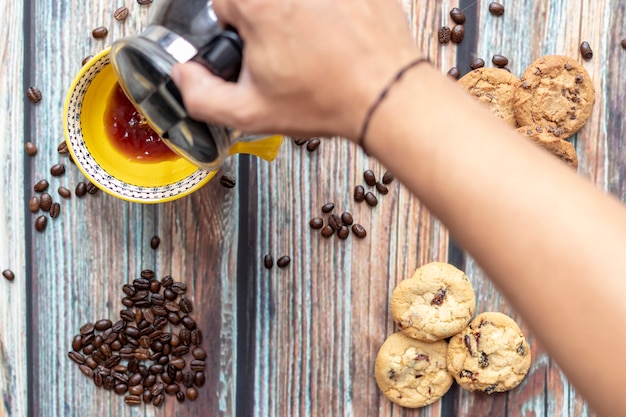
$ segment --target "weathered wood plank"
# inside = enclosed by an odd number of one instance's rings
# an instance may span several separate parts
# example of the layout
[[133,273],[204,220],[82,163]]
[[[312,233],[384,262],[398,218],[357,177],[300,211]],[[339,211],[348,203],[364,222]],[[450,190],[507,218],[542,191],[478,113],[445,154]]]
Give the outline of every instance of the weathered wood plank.
[[23,197],[24,151],[24,105],[25,101],[23,75],[23,59],[24,38],[22,28],[23,13],[24,9],[22,2],[12,2],[0,8],[0,38],[5,39],[0,45],[0,125],[3,137],[0,143],[0,182],[2,186],[0,196],[0,270],[9,269],[15,273],[15,280],[11,283],[0,276],[0,417],[6,417],[27,415],[27,385],[26,315],[27,305],[26,292],[28,280],[24,249],[25,245],[24,220],[25,209]]

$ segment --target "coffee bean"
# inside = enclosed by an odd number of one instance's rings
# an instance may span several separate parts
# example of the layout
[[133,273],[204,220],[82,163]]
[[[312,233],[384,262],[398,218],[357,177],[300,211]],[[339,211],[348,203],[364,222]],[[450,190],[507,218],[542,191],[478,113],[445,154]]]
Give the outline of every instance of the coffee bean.
[[318,138],[314,138],[312,139],[311,139],[307,142],[306,147],[307,151],[312,152],[313,152],[320,146],[321,142],[322,141]]
[[33,156],[37,154],[38,150],[37,146],[32,142],[29,141],[24,144],[26,154],[30,156]]
[[127,392],[128,388],[128,386],[124,383],[118,383],[113,389],[113,391],[118,395],[123,395]]
[[[184,316],[181,321],[185,328],[192,330],[196,328],[196,323],[192,318],[188,316]],[[279,263],[280,263],[281,259],[286,258],[285,257],[281,258],[277,261],[277,266],[281,267]]]
[[140,373],[135,373],[130,376],[128,384],[129,386],[133,386],[138,385],[142,383],[144,378],[143,377]]
[[108,30],[106,27],[100,26],[101,27],[94,28],[92,31],[92,36],[96,39],[100,39],[105,38],[108,34]]
[[93,343],[95,347],[95,348],[99,348],[104,344],[104,340],[103,336],[99,335],[94,337]]
[[155,280],[152,280],[151,279],[149,288],[150,292],[154,294],[159,293],[159,292],[161,288],[161,284],[159,281]]
[[112,354],[112,351],[109,345],[107,344],[102,344],[99,350],[105,358],[109,358]]
[[98,191],[98,189],[96,185],[90,182],[88,184],[87,182],[86,189],[87,193],[91,194],[92,195],[96,194]]
[[80,351],[82,347],[82,335],[78,334],[73,337],[71,346],[74,351]]
[[328,213],[332,212],[335,206],[334,203],[330,202],[325,204],[324,204],[321,209],[323,213]]
[[166,326],[168,322],[167,318],[163,317],[158,317],[154,319],[153,327],[156,329],[161,329],[165,327]]
[[371,207],[373,207],[377,206],[378,202],[378,200],[374,194],[370,192],[367,192],[365,196],[365,200],[367,204]]
[[[144,278],[138,278],[133,281],[133,287],[135,287],[138,291],[138,292],[142,290],[148,290],[150,285],[150,283],[148,279]],[[143,298],[149,294],[145,293],[141,293],[145,295],[144,296],[139,298],[139,299]],[[137,292],[133,297],[134,300],[136,296],[137,298]]]
[[[87,355],[91,355],[96,349],[94,345],[90,343],[83,347],[83,353]],[[97,361],[98,357],[94,355],[94,359]],[[99,361],[98,363],[102,362],[103,361]]]
[[280,268],[284,268],[288,266],[290,264],[291,260],[289,256],[282,256],[277,260],[276,265]]
[[50,209],[50,217],[52,218],[56,218],[59,216],[60,212],[60,204],[58,203],[53,203]]
[[[139,332],[140,332],[138,328],[128,325],[124,330],[124,334],[125,334],[130,337],[137,339],[139,336]],[[134,315],[133,313],[133,319],[130,321],[134,321]]]
[[235,179],[227,175],[223,175],[220,179],[220,183],[224,188],[231,189],[235,187],[236,183]]
[[33,213],[37,213],[40,209],[40,202],[38,197],[36,196],[34,196],[30,198],[29,203],[29,210]]
[[363,186],[361,185],[357,185],[354,190],[354,199],[356,202],[360,202],[364,201],[365,195],[365,191]]
[[94,324],[94,328],[99,331],[104,331],[112,327],[112,323],[111,320],[105,319],[103,319],[98,321]]
[[205,369],[206,365],[204,361],[200,360],[192,360],[190,364],[190,369],[193,371],[202,371]]
[[481,58],[476,58],[471,62],[470,66],[472,70],[477,70],[475,69],[483,68],[485,65],[485,63],[483,59]]
[[168,275],[168,276],[163,277],[161,281],[161,285],[165,288],[168,288],[172,286],[174,282],[172,277]]
[[27,89],[27,90],[26,94],[28,99],[33,103],[37,103],[41,101],[42,97],[42,93],[41,92],[37,87],[32,86]]
[[456,67],[452,67],[446,74],[454,79],[459,79],[460,75],[460,72],[458,68]]
[[142,270],[140,274],[141,278],[148,280],[154,279],[155,275],[155,273],[154,271],[149,269],[144,269],[146,270]]
[[193,304],[190,299],[186,298],[187,297],[182,297],[179,301],[180,310],[187,314],[191,313],[193,310]]
[[126,405],[133,406],[137,406],[141,404],[141,397],[140,397],[136,395],[127,395],[124,400]]
[[42,179],[35,184],[33,188],[35,192],[41,193],[42,192],[47,190],[49,186],[48,180]]
[[145,404],[150,404],[153,398],[152,393],[148,390],[144,390],[142,394],[142,399]]
[[103,387],[107,390],[112,390],[116,384],[116,383],[115,379],[111,376],[110,375],[104,378],[104,380]]
[[151,388],[155,384],[157,380],[157,376],[152,374],[148,374],[150,375],[145,376],[142,381],[142,384],[144,388]]
[[83,182],[79,182],[76,187],[75,189],[75,193],[78,198],[85,196],[87,192],[87,188],[85,183]]
[[184,359],[180,357],[178,357],[173,359],[169,362],[172,367],[176,369],[181,370],[186,366],[186,363]]
[[90,356],[88,356],[85,360],[85,365],[89,366],[92,369],[96,369],[98,365],[96,361]]
[[329,238],[335,233],[335,229],[331,226],[329,225],[327,225],[323,227],[321,231],[321,235],[325,238]]
[[[183,345],[175,347],[171,352],[172,356],[182,356],[186,355],[189,351],[189,347],[183,344]],[[190,332],[189,334],[189,340],[190,338]],[[185,330],[187,329],[183,329],[181,331]]]
[[294,145],[301,146],[305,144],[309,141],[309,138],[293,138]]
[[176,303],[173,301],[169,301],[165,303],[164,307],[170,312],[176,312],[180,311],[180,306]]
[[463,11],[457,7],[451,9],[450,14],[451,19],[457,24],[462,24],[466,21],[466,17]]
[[93,378],[94,374],[94,372],[92,369],[85,365],[79,365],[79,368],[81,372],[85,375],[90,378]]
[[[163,404],[164,400],[164,396],[163,394],[159,394],[153,397],[152,403],[155,407],[159,407]],[[141,0],[137,0],[139,1]]]
[[57,177],[63,175],[65,172],[65,167],[62,163],[58,163],[58,164],[53,165],[50,170],[51,175],[55,177]]
[[[168,378],[171,382],[175,381],[176,376],[178,369],[174,366],[172,364],[168,364],[167,368],[166,366],[166,371]],[[184,363],[185,361],[181,358],[179,358],[173,359],[178,362],[180,359]]]
[[626,49],[626,38],[625,38],[621,40],[621,45],[623,49]]
[[205,350],[200,347],[195,347],[192,351],[192,356],[196,359],[200,360],[204,360],[205,359],[207,355]]
[[119,320],[113,324],[111,328],[113,332],[119,333],[120,332],[126,327],[126,322],[123,320]]
[[492,63],[498,67],[502,68],[507,66],[509,62],[508,58],[502,55],[497,54],[492,57]]
[[58,188],[58,193],[62,198],[67,199],[71,198],[71,192],[70,190],[62,186]]
[[[186,348],[190,345],[191,333],[188,329],[184,328],[179,330],[179,336],[182,346],[183,344]],[[188,353],[188,348],[187,351]]]
[[115,365],[112,369],[112,371],[123,373],[127,373],[128,371],[128,370],[127,366],[118,364],[119,365]]
[[204,372],[199,371],[201,372],[196,372],[194,375],[194,385],[196,385],[198,387],[202,387],[205,383],[205,376]]
[[157,236],[153,236],[151,239],[150,243],[150,247],[154,250],[155,250],[159,247],[160,243],[160,238]]
[[490,3],[489,8],[488,7],[490,13],[495,16],[499,16],[503,15],[505,10],[503,5],[499,3],[495,2],[491,2],[493,3]]
[[81,326],[79,330],[81,335],[87,335],[93,333],[95,329],[95,325],[92,323],[87,323],[82,326]]
[[451,41],[457,44],[462,42],[464,38],[464,26],[462,25],[455,25],[452,29],[451,37]]
[[[134,316],[135,316],[133,312],[129,310],[124,310],[120,311],[120,318],[127,322],[131,322],[134,321]],[[124,304],[124,301],[121,302]]]
[[94,334],[89,334],[85,335],[82,335],[82,346],[84,347],[88,345],[93,343],[95,337]]
[[141,5],[148,5],[152,3],[154,1],[152,0],[137,0],[137,3]]
[[66,141],[64,139],[57,147],[57,152],[60,154],[67,154],[69,153],[69,149]]
[[364,179],[366,184],[370,186],[374,186],[376,183],[376,178],[374,172],[371,170],[367,170],[363,173],[363,177]]
[[381,183],[379,182],[376,183],[376,188],[379,193],[383,195],[387,195],[389,191],[387,187]]
[[187,399],[191,401],[195,401],[196,400],[198,395],[198,391],[194,388],[192,387],[188,387],[185,392],[186,394]]
[[184,402],[185,398],[185,394],[181,391],[180,391],[176,393],[176,398],[179,403],[180,403]]
[[74,351],[70,351],[69,353],[68,351],[68,357],[73,361],[79,365],[83,365],[85,362],[85,357],[79,353]]
[[589,60],[593,58],[593,52],[590,45],[587,41],[583,41],[580,45],[580,51],[582,56],[584,60]]
[[129,14],[129,10],[127,7],[123,6],[121,7],[120,7],[114,11],[113,16],[116,20],[120,21],[124,21],[128,16]]
[[339,239],[344,240],[348,238],[349,234],[349,228],[345,225],[341,227],[337,233]]
[[182,295],[186,292],[187,288],[186,284],[181,282],[175,282],[171,287],[171,289],[174,293],[178,295]]
[[[105,361],[104,366],[108,368],[113,368],[117,366],[118,366],[121,361],[121,357],[119,356],[111,356]],[[117,351],[121,348],[121,345],[118,340],[113,343],[117,343],[116,349],[112,349],[114,348],[112,346],[111,349]],[[126,372],[126,370],[122,371],[120,372]]]
[[40,209],[46,212],[49,212],[52,206],[53,202],[51,195],[45,192],[41,194],[40,199]]
[[447,26],[442,26],[438,31],[438,39],[440,43],[445,44],[449,43],[451,39],[451,29]]
[[344,225],[349,226],[353,224],[353,216],[348,212],[343,212],[341,216],[341,220]]
[[165,393],[171,395],[175,395],[180,389],[178,385],[176,384],[171,383],[167,385],[166,385],[164,389]]
[[318,230],[322,228],[324,224],[324,222],[322,218],[317,217],[310,220],[309,223],[310,227],[315,230]]
[[338,231],[341,227],[343,222],[340,216],[336,214],[332,214],[328,219],[328,225],[330,225],[336,231]]
[[191,331],[191,344],[195,346],[200,345],[202,342],[203,336],[201,331],[197,328]]
[[89,55],[87,56],[81,61],[81,65],[84,66],[93,58],[93,55]]
[[141,385],[137,385],[133,386],[130,386],[128,390],[131,395],[135,395],[140,396],[142,395],[144,391],[144,387]]
[[[162,295],[164,294],[156,293],[151,295],[151,301],[154,306],[163,306],[165,303],[165,297]],[[151,292],[152,290],[152,283],[157,282],[159,281],[153,280],[150,285],[151,285]],[[156,288],[156,284],[154,284],[155,286]],[[162,284],[159,285],[162,286]]]
[[361,239],[365,238],[367,235],[367,233],[364,227],[359,224],[355,224],[353,225],[352,226],[352,231],[356,237],[360,238]]

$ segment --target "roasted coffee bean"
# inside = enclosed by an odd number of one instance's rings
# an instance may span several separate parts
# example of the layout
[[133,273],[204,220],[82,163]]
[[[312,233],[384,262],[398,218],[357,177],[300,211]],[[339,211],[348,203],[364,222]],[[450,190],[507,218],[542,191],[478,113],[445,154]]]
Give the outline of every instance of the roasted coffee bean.
[[[131,326],[127,326],[124,330],[124,334],[132,338],[137,339],[140,337],[140,330],[136,327]],[[131,321],[134,321],[134,313],[133,316],[133,320]]]
[[490,3],[489,8],[488,7],[490,13],[495,16],[499,16],[503,15],[505,10],[503,5],[499,3],[495,2],[491,2],[493,3]]
[[128,390],[131,395],[135,395],[140,396],[142,395],[144,391],[144,387],[141,385],[137,385],[133,386],[130,386]]
[[176,358],[171,359],[169,363],[175,370],[174,371],[174,376],[176,370],[182,370],[186,365],[186,363],[184,359],[180,357],[176,357]]
[[310,227],[315,230],[318,230],[322,228],[324,224],[324,222],[322,218],[317,217],[312,219],[309,222]]
[[129,284],[124,284],[122,288],[122,292],[128,296],[131,297],[135,295],[137,291],[136,288],[135,288]]
[[140,275],[142,279],[150,280],[154,279],[155,275],[155,273],[154,271],[149,269],[146,269],[141,271]]
[[334,203],[330,202],[329,202],[325,204],[324,204],[321,209],[323,213],[328,213],[332,212],[335,206]]
[[483,68],[485,65],[485,61],[481,58],[476,58],[471,62],[470,66],[472,70],[477,70],[475,69]]
[[187,399],[191,401],[195,401],[196,400],[198,395],[198,391],[194,388],[192,387],[188,387],[185,392],[186,394]]
[[451,9],[450,14],[451,19],[457,24],[462,24],[466,21],[466,17],[463,11],[457,7]]
[[153,325],[154,328],[156,329],[160,329],[164,328],[167,324],[168,322],[167,318],[163,317],[157,317],[159,318],[155,318]]
[[[128,367],[128,372],[134,373],[138,371],[139,365],[139,361],[134,357],[134,353],[132,348],[130,348],[131,353],[133,353],[133,357],[129,358],[128,357],[127,369]],[[126,349],[130,349],[128,348],[124,348],[120,350],[120,354]]]
[[80,198],[85,196],[87,192],[87,187],[85,183],[83,182],[79,182],[76,187],[75,190],[75,195]]
[[169,376],[167,373],[164,373],[160,375],[160,378],[163,383],[167,385],[166,386],[175,382],[174,378]]
[[29,141],[24,144],[26,154],[30,156],[33,156],[37,154],[38,150],[37,146],[32,142]]
[[[162,394],[160,394],[153,397],[152,403],[155,407],[159,407],[163,404],[164,400],[164,395]],[[138,2],[141,1],[146,1],[144,0],[138,0]]]
[[114,387],[116,383],[115,379],[111,376],[108,376],[104,378],[103,388],[107,390],[112,390]]
[[492,57],[492,63],[498,67],[500,68],[504,68],[509,62],[508,58],[502,55],[497,54]]
[[344,225],[349,226],[353,224],[353,218],[352,214],[348,212],[344,212],[341,216],[341,220]]
[[447,26],[442,26],[438,31],[438,39],[440,43],[445,44],[449,43],[451,39],[451,29]]
[[166,385],[164,389],[165,393],[171,395],[175,395],[180,389],[178,385],[179,384],[175,384],[169,383],[171,384]]
[[188,298],[184,297],[182,297],[179,301],[180,310],[187,314],[191,313],[193,310],[193,303]]
[[[119,356],[111,356],[105,361],[104,366],[108,368],[114,368],[114,367],[118,366],[121,361],[121,357]],[[115,371],[120,372],[126,372],[126,370],[122,371]],[[113,350],[118,350],[120,349],[116,349],[110,348]],[[120,343],[116,341],[116,343],[118,343],[119,344]],[[118,346],[121,347],[121,344]]]
[[168,311],[167,316],[168,321],[174,325],[176,325],[180,324],[181,320],[177,313],[169,312]]
[[176,312],[180,311],[180,306],[176,303],[173,301],[167,301],[164,306],[169,312]]
[[141,329],[140,333],[140,337],[146,335],[148,335],[154,330],[152,326],[151,326]]
[[187,288],[186,284],[181,282],[176,282],[172,285],[171,289],[174,293],[178,295],[182,295],[186,293]]
[[163,348],[163,344],[158,340],[154,340],[149,346],[152,350],[154,352],[161,352]]
[[341,227],[337,233],[338,238],[342,240],[344,240],[348,238],[349,236],[349,228],[345,225]]
[[110,320],[106,319],[102,319],[102,320],[97,321],[94,325],[95,330],[102,331],[104,331],[112,327],[112,323]]
[[621,40],[621,45],[623,49],[626,49],[626,38],[625,38]]
[[68,357],[73,361],[79,365],[83,365],[85,362],[85,357],[81,354],[77,352],[73,351],[69,351],[71,352],[68,352]]
[[172,333],[171,336],[171,340],[169,344],[173,347],[176,347],[180,345],[180,341],[179,337],[175,334]]
[[116,385],[115,386],[113,389],[114,392],[119,395],[123,395],[127,392],[128,388],[128,386],[124,383],[120,383]]
[[99,336],[95,336],[93,343],[96,348],[100,348],[104,343],[104,339],[102,335],[97,335]]
[[[121,302],[124,306],[129,308],[134,306],[134,302],[131,298],[127,297],[123,297],[121,300]],[[128,321],[133,321],[134,319],[134,312],[133,314],[133,319]]]
[[64,164],[60,163],[53,165],[50,169],[51,176],[58,177],[64,174],[65,172],[65,168]]
[[56,218],[59,216],[60,212],[60,204],[58,203],[53,203],[50,209],[50,217],[52,218]]
[[[184,345],[177,346],[172,349],[171,354],[173,356],[177,356],[181,357],[185,355],[189,352],[189,348],[188,346],[183,344]],[[180,329],[183,330],[187,330],[185,329]]]
[[92,369],[96,369],[98,365],[96,361],[91,356],[87,356],[85,360],[85,365],[89,366]]
[[163,365],[158,364],[154,364],[149,367],[149,372],[152,374],[157,375],[163,373],[164,369]]
[[583,41],[580,45],[580,51],[582,56],[584,60],[591,60],[593,57],[593,52],[590,45],[587,41]]
[[126,365],[117,364],[111,369],[116,372],[124,373],[128,372],[128,369]]
[[15,277],[15,276],[14,272],[8,269],[7,269],[3,271],[2,274],[5,279],[9,281],[13,281]]
[[129,10],[127,7],[123,6],[118,8],[114,11],[113,16],[116,20],[120,21],[124,21],[128,16],[129,14]]
[[452,28],[451,39],[452,42],[457,44],[462,42],[464,38],[465,31],[463,25],[456,25]]
[[111,328],[113,332],[117,332],[118,333],[123,330],[126,326],[126,322],[123,320],[118,320],[117,322],[113,324]]
[[67,199],[71,198],[71,196],[72,194],[70,190],[62,186],[58,188],[58,193],[62,198]]
[[[162,306],[165,304],[166,300],[163,294],[158,293],[154,293],[151,297],[151,300],[150,300],[154,306]],[[155,280],[150,282],[159,282]]]
[[382,181],[383,184],[387,185],[391,184],[394,180],[394,176],[392,175],[390,171],[386,171],[383,176]]
[[342,225],[342,221],[341,217],[336,214],[332,214],[328,219],[328,225],[330,225],[336,232],[340,229]]
[[136,395],[127,395],[124,400],[126,405],[133,406],[137,406],[141,404],[141,397]]
[[389,191],[387,187],[383,184],[379,182],[376,183],[376,188],[379,193],[383,195],[387,195]]
[[203,336],[201,331],[197,328],[191,331],[191,344],[195,346],[200,345],[202,342]]
[[79,365],[79,368],[81,372],[85,375],[90,378],[93,378],[94,374],[94,372],[92,369],[85,365]]
[[325,238],[329,238],[335,233],[335,229],[331,226],[329,225],[327,225],[323,227],[321,231],[321,235]]
[[143,394],[142,395],[142,399],[145,404],[150,404],[153,398],[152,393],[148,390],[144,390]]
[[[120,318],[127,322],[131,322],[134,321],[135,313],[129,310],[124,310],[120,311]],[[123,299],[122,302],[123,303],[124,303]]]
[[145,290],[137,288],[137,291],[134,296],[131,297],[131,300],[135,301],[135,302],[143,300],[146,300],[149,294],[149,290],[147,288],[149,288],[149,283]]
[[188,388],[193,386],[194,382],[194,376],[192,372],[188,371],[184,371],[182,374],[182,380],[181,380],[184,386]]
[[142,375],[141,374],[137,372],[137,373],[132,374],[129,379],[128,385],[130,386],[134,386],[142,383],[143,379],[144,379]]
[[164,288],[168,288],[172,286],[174,282],[172,277],[170,276],[166,276],[161,279],[161,284]]
[[162,393],[164,388],[164,384],[161,382],[156,382],[152,387],[150,390],[153,395],[153,396],[157,396]]
[[142,386],[143,384],[144,388],[150,388],[155,384],[157,380],[157,376],[152,374],[150,374],[145,377],[144,377],[142,381]]
[[[148,279],[142,278],[138,278],[133,281],[133,287],[134,287],[138,290],[148,290],[150,285],[150,283]],[[149,295],[146,292],[145,296]]]
[[355,236],[361,239],[365,238],[367,235],[367,233],[364,227],[359,224],[356,224],[352,225],[352,231]]
[[458,80],[460,76],[460,72],[458,68],[456,67],[452,67],[446,74],[456,80]]
[[363,173],[363,177],[364,179],[366,184],[370,186],[374,186],[376,183],[376,178],[374,172],[371,170],[367,170]]
[[57,152],[62,155],[67,154],[69,153],[69,149],[66,141],[64,139],[57,147]]
[[143,311],[144,318],[147,322],[152,324],[155,320],[155,316],[151,309],[147,309]]
[[126,374],[117,372],[111,372],[111,376],[118,381],[123,383],[128,384],[129,377]]
[[354,190],[354,196],[353,194],[354,199],[356,202],[360,202],[364,201],[365,195],[365,191],[363,186],[361,185],[357,185]]
[[98,372],[94,372],[94,375],[93,380],[96,387],[100,387],[103,386],[104,380],[104,378],[102,374]]
[[104,343],[111,345],[114,341],[117,341],[119,336],[118,332],[115,332],[111,330],[113,329],[108,329],[103,333],[102,338],[104,339]]
[[95,337],[94,334],[88,334],[86,335],[82,335],[82,346],[84,347],[93,343]]
[[93,333],[95,329],[95,327],[93,323],[87,323],[80,327],[80,334],[84,336],[85,335],[87,335]]
[[158,249],[158,248],[160,244],[160,238],[156,235],[152,237],[150,243],[150,247],[154,250]]
[[179,403],[180,403],[184,402],[185,398],[185,394],[181,391],[180,391],[176,393],[176,398]]
[[[196,328],[196,323],[192,318],[188,316],[184,316],[181,321],[185,328],[189,329],[187,330],[192,330]],[[288,265],[288,264],[290,260],[288,257],[281,257],[277,262],[277,266],[282,267],[281,264]],[[287,258],[288,259],[283,259],[283,258]],[[288,262],[285,264],[283,263]],[[282,263],[281,262],[282,259]]]
[[374,194],[370,192],[367,192],[365,196],[365,200],[367,204],[371,207],[373,207],[377,206],[378,202],[378,200]]
[[236,185],[236,180],[232,177],[227,175],[223,175],[220,179],[220,185],[225,188],[230,189],[234,188]]
[[96,185],[90,182],[86,184],[86,192],[92,195],[96,194],[98,191],[98,189]]
[[94,28],[92,31],[92,36],[96,39],[100,39],[105,38],[108,34],[108,30],[106,27],[100,26],[101,27]]
[[46,192],[43,192],[40,197],[40,208],[42,211],[49,212],[52,206],[53,202],[51,195]]
[[207,355],[205,350],[203,348],[199,347],[195,347],[192,351],[192,356],[196,359],[200,360],[204,360],[205,359]]
[[150,348],[150,342],[151,344],[149,337],[144,335],[139,338],[139,343],[142,348],[146,349]]
[[[143,321],[143,311],[140,309],[136,309],[135,312],[135,316],[134,320],[137,325]],[[139,328],[143,328],[147,326],[144,325],[143,327],[138,326]]]
[[190,364],[190,369],[194,371],[202,371],[205,369],[206,365],[204,361],[200,360],[192,360]]
[[[160,292],[161,286],[160,282],[157,280],[151,280],[149,286],[149,291],[154,294],[155,294]],[[151,300],[152,302],[152,297]]]
[[36,192],[40,193],[45,191],[48,189],[49,185],[48,181],[44,179],[42,179],[35,184],[33,188],[35,192]]
[[78,334],[73,337],[71,346],[74,351],[80,351],[82,347],[82,335]]
[[188,329],[184,328],[179,330],[179,335],[180,341],[182,345],[189,346],[190,344],[191,333]]
[[174,381],[176,377],[177,369],[177,368],[170,364],[168,364],[166,368],[166,372],[171,381]]
[[107,344],[102,344],[99,350],[104,357],[105,359],[111,356],[112,355],[112,351],[109,345]]
[[[122,359],[126,359],[130,360],[134,358],[135,358],[135,353],[133,348],[131,347],[125,347],[121,349],[120,348],[119,354]],[[129,360],[128,366],[130,371],[133,372],[130,362]]]
[[289,256],[282,256],[277,260],[276,265],[280,268],[284,268],[288,266],[290,264],[291,260]]
[[138,372],[144,376],[144,378],[148,376],[149,374],[148,368],[147,367],[143,365],[139,365],[137,371]]
[[154,1],[152,0],[137,0],[137,3],[141,5],[148,5],[152,3]]
[[312,138],[307,142],[306,147],[307,151],[312,152],[314,152],[320,146],[321,142],[322,141],[318,138]]
[[195,372],[194,377],[194,385],[196,385],[198,387],[202,387],[205,383],[205,376],[204,372],[200,372],[202,371],[198,372]]
[[38,197],[36,196],[34,196],[30,198],[29,203],[29,210],[33,213],[37,213],[40,209],[40,201]]
[[155,340],[160,340],[161,338],[164,334],[161,330],[156,330],[152,332],[148,337],[150,341],[150,343]]
[[37,87],[31,86],[27,89],[27,90],[26,94],[28,99],[33,103],[37,103],[41,101],[42,97],[42,93],[41,92]]
[[302,138],[294,137],[293,140],[294,144],[298,146],[301,146],[307,143],[309,139],[310,138]]

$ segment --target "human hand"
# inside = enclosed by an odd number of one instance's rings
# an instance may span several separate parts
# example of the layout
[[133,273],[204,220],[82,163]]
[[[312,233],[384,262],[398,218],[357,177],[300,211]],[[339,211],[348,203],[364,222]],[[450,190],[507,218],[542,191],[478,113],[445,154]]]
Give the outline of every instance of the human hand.
[[367,111],[385,85],[401,67],[419,55],[412,39],[405,14],[396,0],[214,0],[213,5],[220,22],[234,26],[244,41],[244,56],[241,74],[237,83],[226,82],[212,75],[202,66],[193,62],[175,66],[172,76],[182,93],[185,104],[191,116],[197,119],[226,125],[251,133],[281,133],[296,136],[328,136],[337,135],[356,140]]

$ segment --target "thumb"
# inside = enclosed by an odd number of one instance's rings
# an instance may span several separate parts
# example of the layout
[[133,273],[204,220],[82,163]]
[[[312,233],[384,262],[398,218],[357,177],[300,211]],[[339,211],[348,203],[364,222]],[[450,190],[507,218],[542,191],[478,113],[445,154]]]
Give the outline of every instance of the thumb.
[[174,82],[181,92],[185,106],[191,117],[202,121],[237,127],[241,124],[240,115],[244,99],[242,90],[238,84],[226,81],[214,75],[200,64],[193,62],[182,64],[177,64],[173,67],[171,75]]

